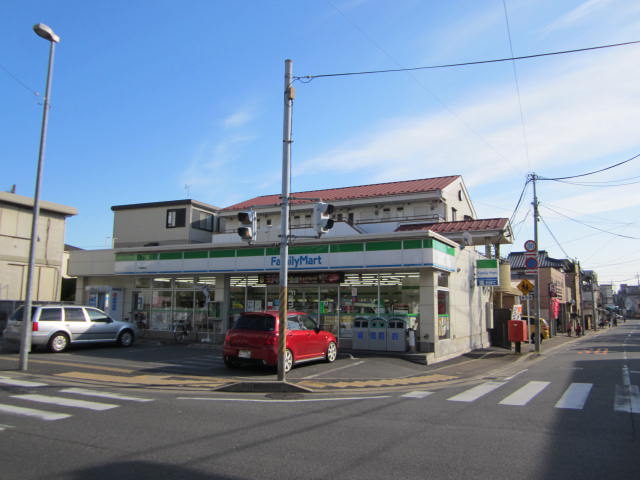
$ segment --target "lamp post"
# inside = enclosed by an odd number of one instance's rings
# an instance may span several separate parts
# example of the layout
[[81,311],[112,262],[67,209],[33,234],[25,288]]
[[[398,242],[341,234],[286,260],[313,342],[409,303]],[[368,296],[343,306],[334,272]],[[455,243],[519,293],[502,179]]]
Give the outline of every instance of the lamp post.
[[40,190],[45,148],[52,73],[55,45],[60,39],[49,26],[40,23],[33,26],[34,33],[48,41],[50,45],[46,86],[44,100],[39,152],[33,208],[30,248],[27,275],[27,280],[20,346],[19,370],[27,371],[28,366],[28,354],[31,348],[31,334],[32,328],[31,315],[33,282],[38,234],[38,225],[40,205]]

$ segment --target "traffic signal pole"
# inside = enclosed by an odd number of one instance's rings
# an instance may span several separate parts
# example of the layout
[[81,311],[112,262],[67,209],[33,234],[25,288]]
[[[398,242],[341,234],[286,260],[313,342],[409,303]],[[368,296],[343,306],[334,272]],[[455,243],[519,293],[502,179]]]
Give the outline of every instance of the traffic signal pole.
[[278,363],[277,367],[278,381],[286,381],[286,374],[284,364],[286,348],[286,323],[288,311],[288,251],[289,227],[290,174],[292,117],[292,107],[295,91],[292,85],[292,60],[286,59],[285,64],[284,103],[282,174],[282,196],[280,248],[280,270],[279,281],[280,285],[279,300],[279,330]]

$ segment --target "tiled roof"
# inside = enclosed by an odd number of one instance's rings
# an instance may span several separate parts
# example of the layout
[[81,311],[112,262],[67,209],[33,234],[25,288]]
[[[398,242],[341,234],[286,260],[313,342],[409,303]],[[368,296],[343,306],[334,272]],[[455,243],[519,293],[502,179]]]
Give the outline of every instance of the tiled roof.
[[[538,251],[539,268],[562,268],[566,266],[567,260],[560,259],[556,259],[549,257],[547,252],[543,250]],[[508,257],[509,264],[511,265],[512,270],[525,269],[525,252],[511,252]]]
[[508,224],[508,218],[494,218],[490,219],[469,220],[461,221],[446,222],[434,223],[425,223],[401,225],[395,230],[396,232],[425,231],[429,230],[433,232],[441,234],[454,233],[468,231],[473,232],[475,231],[505,229]]
[[[461,177],[458,175],[442,177],[395,182],[358,186],[301,192],[292,193],[292,196],[311,198],[320,198],[324,201],[331,202],[342,200],[351,200],[396,195],[417,193],[441,190]],[[251,207],[268,206],[280,204],[280,194],[256,197],[224,208],[223,210],[233,210],[246,209]],[[308,203],[313,200],[295,200],[290,203]]]

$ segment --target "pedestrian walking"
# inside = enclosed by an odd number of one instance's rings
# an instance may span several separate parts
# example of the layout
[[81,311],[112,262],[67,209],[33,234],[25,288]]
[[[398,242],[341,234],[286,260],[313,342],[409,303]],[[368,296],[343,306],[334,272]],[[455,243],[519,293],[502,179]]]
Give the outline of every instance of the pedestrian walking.
[[578,323],[576,326],[575,330],[576,332],[576,336],[578,337],[580,336],[582,332],[582,328],[580,324]]
[[567,324],[567,336],[571,337],[572,327],[572,325],[570,321]]

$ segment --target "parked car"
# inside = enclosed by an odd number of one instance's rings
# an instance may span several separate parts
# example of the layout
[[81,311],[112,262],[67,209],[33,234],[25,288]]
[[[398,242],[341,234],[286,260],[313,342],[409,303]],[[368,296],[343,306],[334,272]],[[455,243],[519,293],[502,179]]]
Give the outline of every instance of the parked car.
[[[529,330],[532,342],[535,342],[537,328],[534,316],[522,316],[522,320],[526,320],[528,322]],[[541,333],[541,340],[550,338],[550,330],[549,325],[544,318],[540,317]]]
[[[52,352],[56,353],[64,351],[71,344],[110,342],[116,342],[120,345],[126,347],[131,346],[135,340],[136,328],[132,323],[114,320],[101,310],[89,306],[50,304],[32,306],[31,316],[32,322],[31,343],[33,347],[47,347]],[[4,343],[19,345],[22,331],[24,306],[21,306],[11,315],[3,332]]]
[[[234,323],[233,327],[226,333],[223,349],[223,356],[224,362],[228,367],[235,368],[246,362],[252,362],[270,366],[276,366],[278,361],[279,327],[279,311],[266,311],[264,312],[247,312],[240,315]],[[331,332],[320,329],[314,318],[305,312],[288,312],[287,323],[286,349],[283,368],[287,372],[297,363],[323,359],[328,362],[333,362],[337,357],[338,342],[336,338]]]

